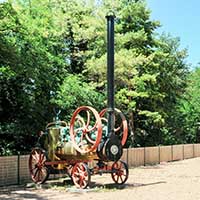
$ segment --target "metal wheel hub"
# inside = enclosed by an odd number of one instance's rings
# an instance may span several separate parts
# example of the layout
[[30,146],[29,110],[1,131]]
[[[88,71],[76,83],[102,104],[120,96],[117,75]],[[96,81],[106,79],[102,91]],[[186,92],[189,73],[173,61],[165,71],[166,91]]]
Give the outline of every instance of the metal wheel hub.
[[34,166],[38,168],[38,169],[42,169],[44,165],[42,164],[44,163],[38,163]]
[[104,145],[105,150],[104,154],[105,154],[107,159],[111,161],[116,161],[120,159],[122,155],[123,151],[122,145],[121,142],[116,135],[111,136],[109,139],[108,138]]

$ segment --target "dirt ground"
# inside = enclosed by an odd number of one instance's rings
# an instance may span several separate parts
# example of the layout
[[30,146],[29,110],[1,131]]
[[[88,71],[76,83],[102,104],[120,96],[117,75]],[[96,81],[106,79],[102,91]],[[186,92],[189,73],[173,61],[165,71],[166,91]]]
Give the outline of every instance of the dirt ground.
[[41,187],[37,187],[32,184],[28,184],[26,187],[22,186],[2,187],[0,189],[0,200],[63,200],[67,199],[74,200],[135,200],[200,200],[200,158],[195,158],[187,160],[161,164],[156,166],[148,166],[130,169],[128,182],[122,186],[117,188],[112,182],[110,175],[108,174],[101,176],[92,176],[92,184],[90,189],[81,190],[75,188],[75,186],[69,184],[69,180],[59,180],[49,181]]

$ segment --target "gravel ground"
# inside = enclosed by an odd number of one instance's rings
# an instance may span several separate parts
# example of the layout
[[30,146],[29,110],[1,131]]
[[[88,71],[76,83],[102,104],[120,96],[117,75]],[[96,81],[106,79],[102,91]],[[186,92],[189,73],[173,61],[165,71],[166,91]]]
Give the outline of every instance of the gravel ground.
[[74,200],[129,200],[135,200],[200,200],[200,158],[195,158],[182,161],[167,163],[163,163],[159,165],[142,167],[130,169],[128,182],[122,186],[117,188],[112,182],[110,175],[106,174],[102,176],[92,176],[92,185],[90,189],[80,190],[75,188],[75,186],[69,184],[68,180],[63,181],[63,179],[54,181],[49,181],[41,187],[37,187],[30,184],[25,187],[21,186],[4,187],[0,188],[0,200],[63,200],[67,199]]

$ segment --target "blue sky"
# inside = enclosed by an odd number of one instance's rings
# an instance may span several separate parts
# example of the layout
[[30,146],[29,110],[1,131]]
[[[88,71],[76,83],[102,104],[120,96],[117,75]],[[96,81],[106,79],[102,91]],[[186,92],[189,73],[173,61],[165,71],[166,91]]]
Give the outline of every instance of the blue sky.
[[148,8],[152,11],[151,15],[151,19],[157,20],[161,22],[162,27],[157,30],[161,33],[163,32],[170,33],[174,37],[179,37],[180,39],[181,48],[188,48],[188,55],[187,62],[192,64],[192,67],[195,67],[200,60],[200,0],[146,0]]

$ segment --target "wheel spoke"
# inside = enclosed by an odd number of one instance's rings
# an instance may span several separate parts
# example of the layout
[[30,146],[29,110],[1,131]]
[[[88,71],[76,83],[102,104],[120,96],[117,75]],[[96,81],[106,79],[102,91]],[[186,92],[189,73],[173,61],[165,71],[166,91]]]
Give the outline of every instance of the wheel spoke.
[[37,178],[39,179],[37,179],[40,183],[41,179],[41,170],[38,170],[38,174]]
[[47,173],[45,169],[43,168],[42,167],[41,171],[43,175],[43,177],[45,177]]
[[44,154],[41,152],[40,151],[39,158],[39,163],[42,163]]
[[82,171],[81,167],[83,166],[80,165],[76,167],[78,168],[77,169],[80,174]]
[[79,172],[74,172],[75,177],[76,176],[79,176]]
[[43,154],[41,154],[41,158],[40,162],[43,163],[44,163],[45,159],[45,155]]
[[80,176],[80,182],[79,182],[81,189],[83,185],[83,178],[84,177]]
[[119,176],[121,180],[121,184],[123,181],[123,179],[121,175],[119,175]]
[[87,184],[86,180],[83,179],[82,182],[82,187],[85,188]]
[[36,155],[32,155],[32,158],[36,161],[38,161],[38,158],[37,160]]
[[117,175],[117,180],[116,180],[118,184],[119,180],[119,175]]
[[38,174],[39,169],[37,167],[37,169],[34,174],[33,178],[35,179],[37,174]]
[[33,171],[38,168],[37,167],[37,166],[35,166],[29,170]]
[[37,151],[37,149],[35,152],[36,159],[39,163],[39,155]]

